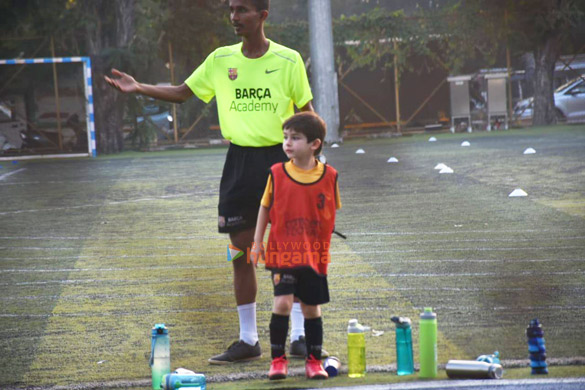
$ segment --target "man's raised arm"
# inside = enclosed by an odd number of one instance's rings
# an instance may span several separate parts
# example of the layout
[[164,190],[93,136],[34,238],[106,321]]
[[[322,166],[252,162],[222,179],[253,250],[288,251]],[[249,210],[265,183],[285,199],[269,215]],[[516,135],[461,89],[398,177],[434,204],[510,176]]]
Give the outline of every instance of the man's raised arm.
[[189,99],[193,94],[189,87],[184,83],[177,86],[159,86],[137,82],[132,76],[114,69],[111,72],[115,78],[104,76],[107,83],[113,87],[124,93],[136,93],[148,96],[157,99],[175,103],[182,103]]

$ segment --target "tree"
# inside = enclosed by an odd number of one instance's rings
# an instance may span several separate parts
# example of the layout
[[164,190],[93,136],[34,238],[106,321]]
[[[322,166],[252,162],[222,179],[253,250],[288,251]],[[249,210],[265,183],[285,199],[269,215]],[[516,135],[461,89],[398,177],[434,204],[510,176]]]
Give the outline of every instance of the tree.
[[123,62],[129,54],[123,50],[128,49],[132,43],[135,33],[135,0],[119,0],[113,3],[106,0],[78,0],[76,4],[78,10],[89,18],[85,24],[85,34],[88,51],[93,61],[93,77],[95,101],[99,102],[95,107],[95,116],[97,135],[98,150],[104,153],[116,153],[123,150],[123,135],[121,130],[124,112],[124,103],[126,97],[108,86],[102,76],[107,73],[112,64],[114,59],[119,58]]
[[[15,1],[3,0],[0,4],[0,14],[7,17],[6,23],[7,31],[2,30],[3,37],[33,36],[44,37],[53,37],[55,42],[55,51],[57,56],[90,56],[92,61],[94,89],[94,105],[98,150],[103,153],[120,152],[123,148],[123,139],[121,131],[124,106],[124,97],[114,91],[103,82],[103,76],[110,66],[132,62],[132,56],[129,49],[133,42],[135,34],[135,0],[118,0],[114,2],[105,0],[29,0]],[[26,57],[51,55],[46,38],[45,43],[39,46],[39,41],[8,41],[3,43],[0,49],[5,53],[17,53],[22,51]],[[148,0],[138,0],[144,2]]]
[[555,63],[563,50],[577,50],[571,47],[571,39],[576,31],[575,27],[583,22],[585,4],[580,0],[459,0],[434,17],[429,15],[429,19],[434,21],[436,31],[448,38],[444,41],[445,60],[455,72],[464,67],[466,62],[478,57],[482,59],[488,64],[495,64],[507,46],[511,52],[520,54],[531,53],[534,59],[534,110],[533,125],[551,124],[556,122],[553,92],[553,77]]

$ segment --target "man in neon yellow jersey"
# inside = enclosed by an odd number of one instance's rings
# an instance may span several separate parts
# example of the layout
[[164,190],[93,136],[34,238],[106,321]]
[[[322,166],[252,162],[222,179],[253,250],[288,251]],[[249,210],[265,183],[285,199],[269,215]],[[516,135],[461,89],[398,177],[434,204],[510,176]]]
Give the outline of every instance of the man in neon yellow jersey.
[[[246,252],[252,245],[260,202],[268,176],[268,169],[275,163],[288,160],[282,149],[282,123],[294,114],[294,106],[303,111],[313,111],[312,96],[303,61],[299,53],[267,39],[264,33],[264,22],[268,16],[269,0],[229,0],[230,19],[236,34],[243,39],[239,44],[218,48],[201,64],[183,84],[176,86],[155,86],[138,82],[128,74],[112,69],[112,77],[105,78],[110,85],[125,93],[136,93],[171,102],[182,103],[194,95],[207,102],[216,97],[222,135],[231,142],[224,167],[220,187],[218,228],[220,233],[228,233],[232,246]],[[243,255],[232,261],[234,274],[234,287],[240,325],[240,340],[231,345],[226,352],[208,359],[211,364],[226,364],[260,358],[261,354],[256,323],[256,302],[257,284],[254,264]],[[304,321],[298,301],[292,309],[291,356],[305,357]]]

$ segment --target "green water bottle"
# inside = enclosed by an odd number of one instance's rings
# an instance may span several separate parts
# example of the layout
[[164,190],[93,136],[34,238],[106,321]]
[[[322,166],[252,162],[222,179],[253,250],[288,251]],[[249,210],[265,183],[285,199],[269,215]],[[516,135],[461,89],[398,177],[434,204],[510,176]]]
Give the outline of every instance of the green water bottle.
[[164,324],[156,324],[152,329],[151,336],[152,334],[150,363],[152,374],[152,385],[153,389],[161,389],[161,385],[163,376],[171,373],[170,352],[170,341],[168,329]]
[[370,327],[365,327],[358,323],[358,319],[350,319],[348,325],[348,376],[351,378],[357,378],[365,376],[366,370],[365,339],[365,333]]
[[420,316],[419,341],[419,359],[420,367],[419,378],[435,378],[438,374],[437,331],[437,314],[432,312],[432,308],[425,308],[423,313]]

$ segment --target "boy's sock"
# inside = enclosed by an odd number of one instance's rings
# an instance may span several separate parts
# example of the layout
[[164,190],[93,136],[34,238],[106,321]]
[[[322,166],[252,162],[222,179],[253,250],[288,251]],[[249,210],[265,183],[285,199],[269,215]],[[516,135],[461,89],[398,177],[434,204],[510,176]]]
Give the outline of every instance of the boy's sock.
[[273,359],[281,356],[285,355],[285,345],[288,331],[289,321],[289,316],[280,315],[272,313],[270,324],[270,331],[271,353]]
[[321,355],[323,336],[323,325],[321,317],[319,317],[312,319],[305,319],[304,326],[306,334],[305,339],[306,339],[307,355],[313,355],[317,360],[321,360]]
[[292,307],[291,316],[290,314],[291,320],[291,332],[290,341],[293,342],[297,340],[302,336],[305,336],[304,321],[304,316],[303,316],[300,302],[294,302]]
[[256,302],[248,304],[242,305],[237,306],[239,316],[240,330],[240,340],[242,340],[246,343],[253,346],[258,342],[258,337],[256,321]]

